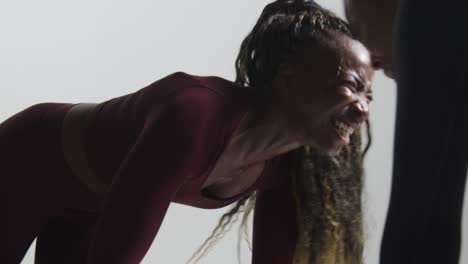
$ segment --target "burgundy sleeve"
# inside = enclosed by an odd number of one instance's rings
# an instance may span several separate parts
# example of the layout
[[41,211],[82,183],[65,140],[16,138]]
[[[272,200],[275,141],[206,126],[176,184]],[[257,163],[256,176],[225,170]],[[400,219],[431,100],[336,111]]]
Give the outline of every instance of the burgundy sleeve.
[[221,134],[223,113],[220,111],[221,105],[220,95],[206,88],[196,87],[177,94],[173,100],[161,109],[149,114],[143,129],[139,137],[118,170],[104,202],[102,213],[97,224],[95,238],[90,248],[88,263],[93,264],[111,263],[116,264],[135,264],[140,263],[151,245],[156,235],[171,201],[178,189],[186,179],[197,175],[207,164],[209,159],[213,153]]
[[254,213],[253,236],[252,264],[281,264],[292,263],[297,239],[295,204],[289,185],[284,185],[280,188],[257,191],[257,196]]

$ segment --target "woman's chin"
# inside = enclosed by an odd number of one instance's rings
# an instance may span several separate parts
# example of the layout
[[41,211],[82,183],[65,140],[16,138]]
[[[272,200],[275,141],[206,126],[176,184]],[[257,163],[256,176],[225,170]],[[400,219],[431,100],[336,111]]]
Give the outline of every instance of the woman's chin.
[[340,151],[341,150],[332,150],[334,151],[330,151],[323,155],[325,155],[331,157],[335,157],[339,155]]
[[316,142],[309,142],[309,146],[316,151],[319,155],[324,156],[333,157],[338,156],[343,146],[343,144],[337,144],[337,142],[329,142],[321,141],[321,144],[317,144]]
[[334,148],[317,148],[317,150],[319,153],[319,154],[323,156],[334,157],[339,155],[341,148],[341,147],[336,148],[336,147]]

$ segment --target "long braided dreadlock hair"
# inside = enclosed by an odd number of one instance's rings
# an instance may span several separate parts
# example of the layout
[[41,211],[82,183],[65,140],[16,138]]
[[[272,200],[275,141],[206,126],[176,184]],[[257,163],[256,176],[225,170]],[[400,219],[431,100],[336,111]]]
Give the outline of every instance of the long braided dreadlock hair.
[[[293,264],[363,264],[363,232],[361,199],[363,176],[363,159],[371,143],[370,127],[367,121],[367,131],[368,143],[363,151],[361,130],[356,130],[351,137],[351,143],[341,149],[340,153],[334,157],[323,156],[309,146],[305,146],[287,153],[292,183],[292,191],[296,204],[298,239]],[[334,14],[311,0],[278,0],[266,6],[253,29],[243,41],[235,64],[237,77],[235,82],[240,88],[252,90],[258,111],[268,111],[271,93],[270,87],[280,64],[293,54],[298,46],[306,40],[320,42],[325,31],[334,31],[352,37],[348,25]],[[248,238],[247,220],[254,207],[255,201],[255,192],[239,200],[232,209],[222,216],[217,226],[201,247],[195,252],[189,262],[193,260],[197,261],[204,256],[215,243],[220,240],[238,219],[238,213],[245,212],[242,219],[243,235]]]

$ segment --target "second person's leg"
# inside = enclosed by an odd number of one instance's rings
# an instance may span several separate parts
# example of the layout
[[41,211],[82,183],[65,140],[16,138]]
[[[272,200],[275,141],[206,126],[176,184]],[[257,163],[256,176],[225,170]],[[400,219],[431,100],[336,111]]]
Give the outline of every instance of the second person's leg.
[[462,1],[401,1],[396,31],[395,57],[398,88],[393,177],[390,204],[385,227],[381,251],[381,264],[433,264],[457,264],[459,256],[462,207],[466,173],[467,129],[467,92],[466,79],[465,44],[464,15]]

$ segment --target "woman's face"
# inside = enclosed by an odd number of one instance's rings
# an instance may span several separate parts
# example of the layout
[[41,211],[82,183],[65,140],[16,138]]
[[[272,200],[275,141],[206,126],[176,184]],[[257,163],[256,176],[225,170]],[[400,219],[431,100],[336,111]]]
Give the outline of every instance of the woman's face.
[[339,33],[330,32],[329,36],[324,39],[319,47],[305,44],[301,47],[291,63],[281,65],[275,83],[279,90],[282,109],[286,115],[288,126],[294,135],[298,135],[305,144],[310,145],[325,155],[337,155],[342,146],[349,143],[351,134],[367,120],[369,113],[369,104],[372,99],[372,93],[371,86],[374,74],[369,52],[361,43]]

